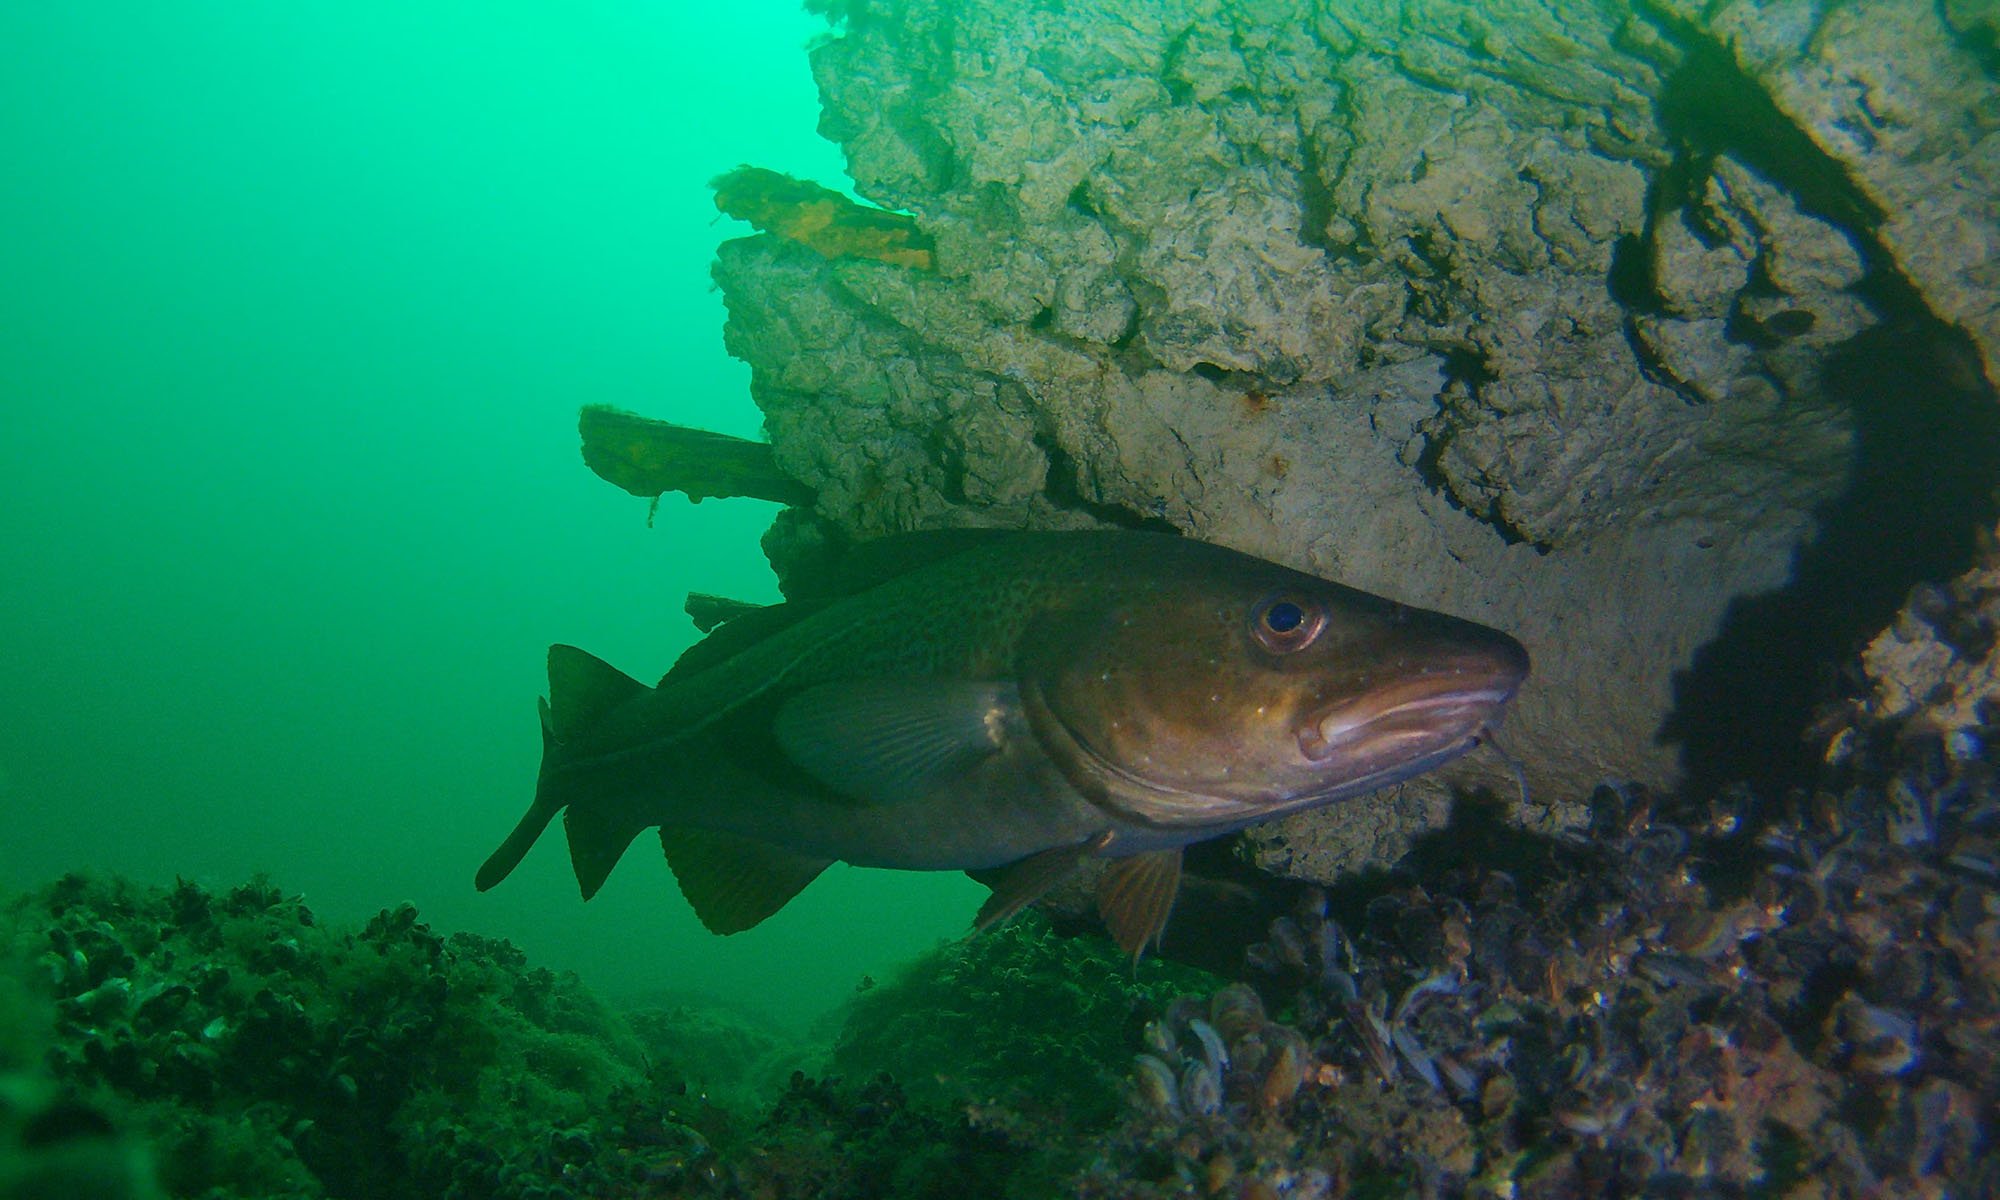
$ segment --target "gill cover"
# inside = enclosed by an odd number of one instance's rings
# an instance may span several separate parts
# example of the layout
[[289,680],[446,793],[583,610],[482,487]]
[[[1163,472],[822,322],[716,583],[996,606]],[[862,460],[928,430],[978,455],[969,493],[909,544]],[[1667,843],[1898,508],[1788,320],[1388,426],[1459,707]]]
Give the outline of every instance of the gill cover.
[[1303,587],[1195,576],[1140,589],[1110,602],[1044,615],[1024,639],[1021,667],[1023,711],[1040,742],[1084,795],[1107,809],[1147,825],[1182,827],[1233,823],[1316,789],[1324,770],[1301,752],[1301,725],[1322,694],[1325,673],[1308,661],[1334,621],[1324,596]]

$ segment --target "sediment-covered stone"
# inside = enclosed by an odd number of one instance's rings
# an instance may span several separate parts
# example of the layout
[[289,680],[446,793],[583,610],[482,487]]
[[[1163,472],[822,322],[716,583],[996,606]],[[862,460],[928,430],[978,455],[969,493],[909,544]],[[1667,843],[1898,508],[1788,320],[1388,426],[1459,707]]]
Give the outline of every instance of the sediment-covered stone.
[[[1821,367],[1887,315],[1961,327],[1991,363],[1992,256],[1971,253],[1996,225],[1981,163],[1997,93],[1964,16],[1906,3],[1880,27],[1843,8],[1790,30],[1791,9],[1725,5],[1710,21],[1676,4],[1448,4],[1080,0],[1062,5],[855,1],[828,5],[837,32],[813,52],[827,135],[844,145],[859,195],[910,214],[936,247],[933,271],[823,258],[765,236],[726,243],[716,269],[780,466],[817,492],[816,518],[838,537],[953,525],[1166,525],[1377,591],[1507,628],[1531,646],[1537,666],[1501,740],[1527,767],[1530,820],[1562,820],[1566,802],[1607,776],[1671,783],[1700,748],[1664,740],[1701,648],[1724,631],[1741,601],[1787,588],[1796,558],[1828,536],[1818,517],[1854,486],[1856,403],[1823,387]],[[1315,814],[1251,835],[1264,867],[1310,878],[1397,852],[1444,808],[1435,784]],[[1865,77],[1915,115],[1870,150],[1831,137]],[[1504,765],[1475,755],[1472,776],[1512,793]],[[1915,218],[1951,235],[1920,249]]]

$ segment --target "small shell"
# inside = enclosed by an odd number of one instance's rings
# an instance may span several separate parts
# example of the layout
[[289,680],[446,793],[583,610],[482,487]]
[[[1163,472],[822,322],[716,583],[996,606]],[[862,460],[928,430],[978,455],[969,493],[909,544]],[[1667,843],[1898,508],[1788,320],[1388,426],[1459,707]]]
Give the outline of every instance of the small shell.
[[1232,983],[1214,994],[1209,1007],[1209,1019],[1227,1041],[1234,1042],[1266,1023],[1267,1018],[1262,1000],[1255,990],[1243,983]]
[[1198,1017],[1188,1021],[1189,1030],[1201,1044],[1206,1064],[1212,1074],[1218,1079],[1222,1078],[1228,1068],[1230,1059],[1229,1052],[1221,1037],[1213,1026]]
[[1210,1158],[1203,1172],[1202,1190],[1208,1195],[1213,1196],[1220,1194],[1235,1180],[1237,1168],[1233,1157],[1225,1152],[1219,1152]]
[[1136,1090],[1141,1101],[1160,1115],[1177,1119],[1182,1113],[1179,1090],[1170,1065],[1151,1053],[1135,1055],[1134,1064],[1134,1080]]
[[1297,924],[1287,917],[1280,917],[1271,924],[1269,943],[1279,961],[1287,967],[1302,972],[1310,970],[1306,941]]
[[1438,1072],[1448,1086],[1453,1097],[1460,1101],[1473,1099],[1478,1094],[1478,1079],[1471,1069],[1450,1055],[1438,1054],[1431,1059]]
[[1329,962],[1322,971],[1322,981],[1332,996],[1345,1004],[1352,1005],[1359,1002],[1359,988],[1353,977]]
[[1850,996],[1836,1011],[1835,1016],[1846,1038],[1854,1048],[1850,1064],[1858,1072],[1880,1075],[1901,1075],[1916,1065],[1920,1052],[1919,1030],[1915,1018],[1904,1012],[1862,1002]]
[[132,999],[133,991],[130,981],[121,977],[113,977],[95,988],[74,997],[65,1003],[65,1008],[82,1018],[94,1022],[106,1022],[124,1016]]
[[1391,1046],[1391,1032],[1384,1021],[1357,1000],[1345,1005],[1345,1014],[1370,1063],[1384,1081],[1393,1082],[1397,1077],[1396,1061]]
[[1393,1032],[1392,1038],[1394,1046],[1408,1066],[1434,1090],[1441,1090],[1441,1079],[1431,1056],[1408,1029],[1398,1025]]
[[1187,1112],[1199,1115],[1211,1115],[1220,1111],[1222,1100],[1222,1091],[1219,1079],[1204,1062],[1193,1062],[1183,1072],[1180,1082],[1180,1093]]
[[1332,969],[1338,966],[1352,970],[1357,968],[1356,957],[1352,942],[1338,923],[1328,919],[1321,922],[1314,931],[1317,951],[1323,969]]
[[1302,1036],[1287,1027],[1275,1027],[1276,1043],[1273,1049],[1270,1067],[1259,1089],[1259,1102],[1265,1111],[1275,1111],[1291,1099],[1306,1079],[1313,1066],[1312,1057]]
[[1397,1007],[1394,1020],[1399,1025],[1407,1021],[1422,998],[1429,994],[1454,995],[1459,991],[1459,980],[1453,972],[1438,972],[1413,985],[1405,994]]

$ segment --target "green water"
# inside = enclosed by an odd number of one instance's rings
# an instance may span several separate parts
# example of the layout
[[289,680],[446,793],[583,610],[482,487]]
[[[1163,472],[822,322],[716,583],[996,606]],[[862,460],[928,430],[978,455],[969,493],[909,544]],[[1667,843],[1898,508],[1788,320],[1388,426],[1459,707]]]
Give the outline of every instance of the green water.
[[982,891],[959,876],[834,870],[762,928],[722,940],[700,928],[645,838],[592,903],[580,903],[557,835],[497,891],[475,894],[471,874],[527,804],[540,751],[533,710],[548,642],[573,641],[640,677],[657,676],[695,635],[679,608],[690,588],[765,601],[776,593],[755,541],[776,510],[761,502],[665,500],[648,530],[644,504],[591,476],[577,456],[576,408],[601,402],[744,436],[759,431],[745,368],[722,351],[723,309],[706,276],[715,243],[749,230],[715,216],[705,180],[743,161],[842,185],[839,151],[813,134],[818,108],[803,47],[823,26],[787,0],[697,6],[611,3],[368,3],[0,5],[0,849],[0,887],[21,888],[76,868],[228,886],[265,870],[327,917],[357,918],[408,899],[437,927],[508,936],[544,965],[574,968],[602,992],[691,989],[792,1023],[810,1018],[912,951],[963,931]]

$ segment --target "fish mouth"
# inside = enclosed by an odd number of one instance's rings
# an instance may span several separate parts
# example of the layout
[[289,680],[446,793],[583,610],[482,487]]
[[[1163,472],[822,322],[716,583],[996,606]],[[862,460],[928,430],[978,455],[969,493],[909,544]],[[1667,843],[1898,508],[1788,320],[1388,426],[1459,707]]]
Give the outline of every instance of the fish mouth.
[[1413,759],[1472,739],[1496,721],[1500,711],[1519,689],[1524,673],[1507,664],[1480,663],[1408,680],[1329,707],[1298,732],[1300,751],[1308,760],[1320,764],[1340,757],[1360,762]]

